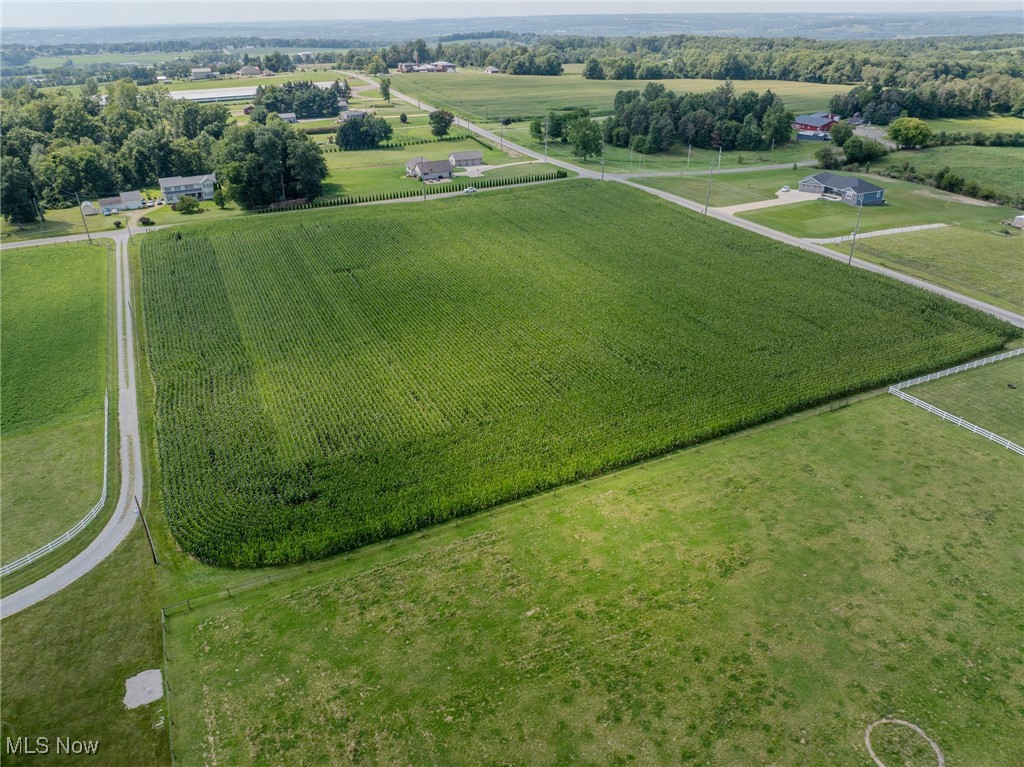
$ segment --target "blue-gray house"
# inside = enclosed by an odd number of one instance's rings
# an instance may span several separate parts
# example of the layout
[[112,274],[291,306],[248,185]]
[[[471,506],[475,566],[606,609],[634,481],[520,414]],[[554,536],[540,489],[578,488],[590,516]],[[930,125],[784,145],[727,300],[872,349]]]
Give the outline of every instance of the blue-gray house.
[[803,179],[799,183],[799,191],[818,194],[835,196],[848,205],[856,206],[861,204],[865,206],[885,204],[884,196],[885,192],[883,188],[859,178],[835,174],[827,171],[823,171]]

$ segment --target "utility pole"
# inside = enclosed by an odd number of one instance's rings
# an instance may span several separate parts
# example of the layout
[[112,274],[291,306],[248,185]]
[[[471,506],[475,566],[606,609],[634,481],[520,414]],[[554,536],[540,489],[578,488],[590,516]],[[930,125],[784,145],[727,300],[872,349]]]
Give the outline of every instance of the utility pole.
[[858,194],[858,212],[856,224],[852,237],[848,265],[852,265],[852,262],[857,235],[859,230],[863,205],[863,194]]
[[136,495],[134,499],[136,507],[142,521],[150,547],[154,564],[159,565],[159,563],[155,549],[154,543],[147,523]]
[[500,124],[500,147],[503,152],[503,135],[504,123],[503,120]]
[[692,144],[688,144],[687,161],[686,170],[689,171],[690,165],[690,160],[691,154]]
[[126,228],[129,238],[130,242],[134,242],[130,228],[130,222],[129,217],[127,212],[125,212],[124,217]]
[[774,152],[774,151],[776,140],[774,137],[771,148],[770,164],[773,164]]
[[706,200],[704,210],[704,215],[707,215],[709,204],[712,182],[714,170],[714,161],[711,161],[709,165],[710,172],[709,177],[706,196]]
[[605,167],[605,144],[602,138],[601,151],[601,180],[604,181]]
[[544,123],[544,143],[545,147],[544,162],[547,163],[548,157],[548,141],[549,121],[549,117],[546,117]]
[[85,230],[87,235],[88,242],[91,244],[92,243],[91,236],[90,232],[89,232],[85,216],[81,204],[79,193],[76,190],[75,194]]
[[721,169],[722,153],[722,146],[720,146],[719,149],[718,166],[718,170],[720,171]]

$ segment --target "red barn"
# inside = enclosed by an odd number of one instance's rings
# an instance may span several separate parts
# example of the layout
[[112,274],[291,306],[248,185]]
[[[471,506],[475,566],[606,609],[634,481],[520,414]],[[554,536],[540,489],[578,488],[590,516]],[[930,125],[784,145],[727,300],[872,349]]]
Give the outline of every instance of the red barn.
[[796,117],[792,125],[795,130],[800,131],[828,132],[832,126],[836,124],[840,121],[841,117],[836,114],[828,112],[816,112],[809,115],[801,115]]

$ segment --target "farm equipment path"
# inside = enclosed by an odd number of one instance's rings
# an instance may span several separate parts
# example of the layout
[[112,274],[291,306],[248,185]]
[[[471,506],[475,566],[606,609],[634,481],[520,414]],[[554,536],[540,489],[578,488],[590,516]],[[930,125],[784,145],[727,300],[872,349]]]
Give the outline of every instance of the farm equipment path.
[[[121,487],[114,513],[101,531],[82,552],[53,572],[0,600],[0,619],[13,615],[60,591],[93,569],[118,547],[132,529],[138,515],[135,505],[136,497],[141,504],[143,492],[143,477],[136,381],[135,338],[132,311],[130,304],[131,280],[127,232],[103,233],[103,238],[113,239],[115,247],[117,375],[118,381],[118,412],[121,477]],[[45,244],[45,240],[3,245],[4,249]],[[86,239],[82,237],[54,238],[54,242]]]

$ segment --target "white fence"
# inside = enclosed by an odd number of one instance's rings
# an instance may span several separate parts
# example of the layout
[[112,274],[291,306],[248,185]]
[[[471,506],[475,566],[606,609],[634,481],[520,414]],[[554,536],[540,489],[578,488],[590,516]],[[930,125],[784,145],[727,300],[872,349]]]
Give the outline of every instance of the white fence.
[[104,449],[103,474],[101,495],[98,501],[85,517],[65,533],[36,550],[14,561],[0,567],[0,577],[5,576],[22,568],[36,561],[74,538],[94,520],[106,503],[109,448],[109,395],[105,393],[104,414]]
[[[870,232],[861,232],[856,235],[858,240],[872,237],[921,231],[943,228],[947,226],[946,224],[925,224],[899,228],[895,228]],[[835,244],[841,244],[851,241],[854,236],[853,233],[836,238],[832,238],[827,240],[815,240],[815,242],[821,242]]]
[[949,413],[903,391],[905,388],[951,375],[1024,354],[1024,348],[1021,348],[927,375],[899,383],[889,387],[889,392],[910,403],[942,418],[988,439],[1019,454],[1024,455],[1024,448],[992,432]]

